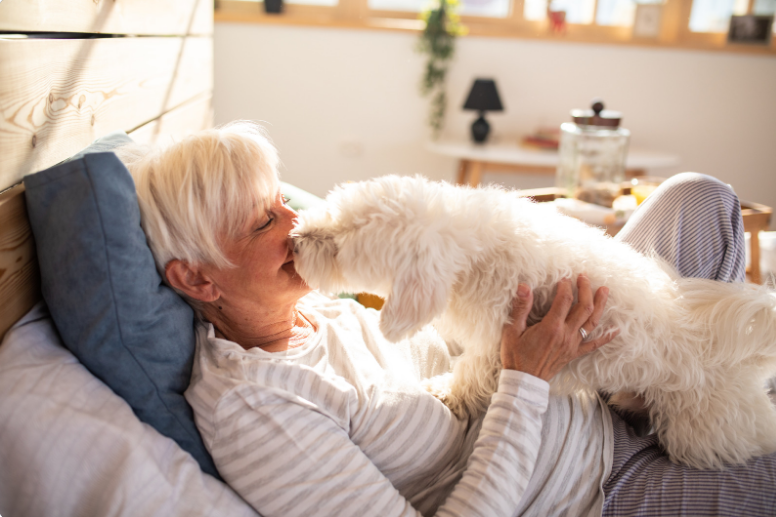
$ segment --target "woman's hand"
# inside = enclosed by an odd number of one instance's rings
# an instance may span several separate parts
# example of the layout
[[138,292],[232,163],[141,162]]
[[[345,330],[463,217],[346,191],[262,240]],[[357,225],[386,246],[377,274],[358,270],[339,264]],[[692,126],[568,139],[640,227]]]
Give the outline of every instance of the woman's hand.
[[578,302],[574,305],[571,279],[564,279],[558,283],[556,296],[548,313],[540,322],[530,327],[525,323],[532,306],[533,296],[529,287],[523,284],[518,286],[518,295],[513,301],[511,315],[512,323],[505,325],[502,333],[501,356],[503,368],[526,372],[547,382],[567,364],[578,357],[593,351],[614,339],[619,331],[613,332],[590,341],[584,341],[580,328],[584,329],[587,334],[591,334],[600,321],[608,296],[608,288],[602,287],[597,290],[594,297],[588,277],[581,275],[577,278],[578,294]]

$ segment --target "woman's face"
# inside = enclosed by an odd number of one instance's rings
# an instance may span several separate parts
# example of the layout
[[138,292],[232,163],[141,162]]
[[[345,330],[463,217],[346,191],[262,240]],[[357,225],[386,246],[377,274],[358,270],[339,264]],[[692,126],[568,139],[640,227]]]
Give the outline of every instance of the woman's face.
[[236,267],[210,270],[210,276],[218,288],[221,295],[216,304],[224,303],[245,308],[258,304],[265,309],[279,308],[292,304],[311,290],[296,272],[294,267],[293,254],[288,236],[298,215],[288,206],[282,195],[278,192],[267,213],[256,213],[235,236],[222,239],[222,248],[226,256]]

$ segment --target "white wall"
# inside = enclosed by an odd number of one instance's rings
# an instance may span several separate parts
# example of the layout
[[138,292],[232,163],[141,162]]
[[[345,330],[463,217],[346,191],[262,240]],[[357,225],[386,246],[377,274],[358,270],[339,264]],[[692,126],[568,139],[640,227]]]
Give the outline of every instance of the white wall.
[[[776,58],[727,53],[625,47],[508,39],[469,37],[460,39],[448,83],[450,106],[445,135],[465,137],[474,114],[459,110],[472,81],[477,76],[495,78],[506,110],[503,114],[488,114],[495,139],[516,138],[540,125],[555,125],[567,120],[569,109],[586,107],[594,96],[604,97],[607,107],[624,112],[623,126],[632,131],[631,146],[670,152],[682,157],[682,167],[661,171],[664,175],[689,170],[710,174],[732,184],[741,198],[776,207]],[[430,133],[426,125],[427,101],[418,94],[424,58],[414,51],[417,35],[392,32],[218,23],[215,29],[215,107],[217,123],[240,118],[264,120],[284,162],[283,178],[323,197],[335,183],[391,173],[421,173],[431,178],[454,180],[456,164],[454,160],[437,156],[424,149]],[[489,174],[484,178],[523,188],[551,185],[551,176]]]

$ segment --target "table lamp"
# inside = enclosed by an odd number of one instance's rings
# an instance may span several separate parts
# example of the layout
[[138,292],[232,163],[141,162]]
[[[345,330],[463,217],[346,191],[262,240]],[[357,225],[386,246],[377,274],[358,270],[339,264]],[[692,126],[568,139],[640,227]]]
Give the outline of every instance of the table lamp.
[[496,87],[495,81],[491,79],[476,79],[470,91],[464,106],[463,110],[474,110],[479,111],[479,116],[473,123],[471,127],[472,138],[477,143],[484,143],[487,139],[490,128],[489,123],[485,120],[484,115],[486,111],[504,111]]

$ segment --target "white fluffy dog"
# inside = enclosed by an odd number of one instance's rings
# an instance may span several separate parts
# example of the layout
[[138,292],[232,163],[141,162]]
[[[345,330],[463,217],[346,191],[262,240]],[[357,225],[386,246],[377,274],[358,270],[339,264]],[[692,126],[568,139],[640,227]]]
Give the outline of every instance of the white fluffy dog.
[[301,213],[294,232],[296,269],[310,286],[334,292],[372,292],[387,298],[379,319],[382,332],[392,342],[408,337],[432,321],[442,336],[465,349],[446,388],[432,382],[431,389],[458,415],[486,410],[500,371],[500,338],[519,281],[533,287],[534,305],[528,322],[538,322],[549,309],[557,281],[586,272],[594,289],[606,285],[611,290],[601,322],[589,338],[593,339],[616,327],[621,332],[611,343],[570,363],[552,382],[555,394],[582,388],[612,392],[630,391],[640,394],[647,403],[652,424],[671,460],[700,468],[717,468],[776,450],[776,415],[763,386],[776,369],[776,295],[763,287],[680,277],[672,268],[604,235],[601,231],[502,189],[461,187],[409,177],[390,176],[344,185],[331,192],[325,205]]

